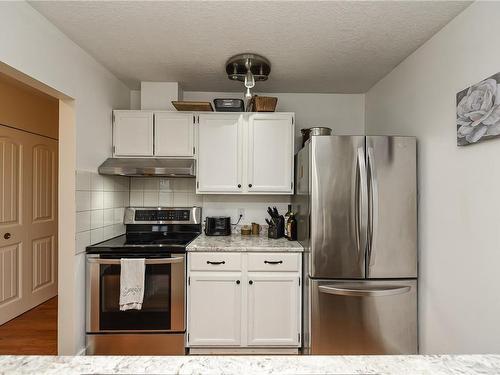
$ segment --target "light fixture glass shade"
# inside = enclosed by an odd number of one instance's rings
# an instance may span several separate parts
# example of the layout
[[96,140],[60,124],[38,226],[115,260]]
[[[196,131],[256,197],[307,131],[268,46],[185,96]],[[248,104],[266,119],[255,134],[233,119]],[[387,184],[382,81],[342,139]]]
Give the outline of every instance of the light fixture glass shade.
[[244,84],[246,88],[253,88],[255,85],[255,79],[251,71],[249,70],[248,70],[245,76]]

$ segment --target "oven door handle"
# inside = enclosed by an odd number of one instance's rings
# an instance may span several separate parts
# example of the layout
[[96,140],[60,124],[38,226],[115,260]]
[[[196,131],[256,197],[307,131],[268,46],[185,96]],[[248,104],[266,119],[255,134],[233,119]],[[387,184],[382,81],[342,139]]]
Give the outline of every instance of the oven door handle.
[[[175,257],[171,258],[157,258],[145,259],[145,263],[146,265],[157,264],[165,264],[180,263],[184,261],[184,257]],[[108,265],[120,265],[122,260],[118,259],[96,258],[89,258],[87,261],[90,263],[94,263]]]

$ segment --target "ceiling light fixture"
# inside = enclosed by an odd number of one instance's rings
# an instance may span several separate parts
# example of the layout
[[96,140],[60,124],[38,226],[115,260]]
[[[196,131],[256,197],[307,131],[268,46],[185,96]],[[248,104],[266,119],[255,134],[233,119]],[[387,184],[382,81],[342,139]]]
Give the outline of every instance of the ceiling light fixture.
[[263,81],[267,80],[271,70],[271,65],[268,59],[260,55],[248,53],[240,54],[231,57],[226,63],[226,72],[229,79],[243,82],[246,89],[245,96],[246,100],[252,97],[251,89],[255,86],[256,81]]

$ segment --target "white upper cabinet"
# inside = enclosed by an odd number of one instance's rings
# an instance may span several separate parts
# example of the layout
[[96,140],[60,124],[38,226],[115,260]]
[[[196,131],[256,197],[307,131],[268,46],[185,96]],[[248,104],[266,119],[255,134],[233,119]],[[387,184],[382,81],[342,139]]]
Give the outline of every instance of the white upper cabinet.
[[294,135],[293,116],[290,114],[268,113],[264,114],[254,114],[249,117],[247,142],[248,148],[247,181],[248,192],[285,193],[293,194],[292,178],[293,172],[293,139]]
[[130,111],[114,111],[113,136],[113,152],[114,156],[153,156],[153,112],[145,111]]
[[154,112],[154,156],[160,156],[183,157],[192,157],[194,154],[194,115],[190,113],[162,112]]
[[293,140],[294,134],[293,113],[276,113],[246,114],[208,114],[199,116],[198,143],[197,193],[208,194],[224,193],[265,194],[293,194]]
[[200,114],[199,117],[197,159],[197,192],[202,193],[228,193],[226,192],[238,193],[242,191],[242,123],[240,114]]

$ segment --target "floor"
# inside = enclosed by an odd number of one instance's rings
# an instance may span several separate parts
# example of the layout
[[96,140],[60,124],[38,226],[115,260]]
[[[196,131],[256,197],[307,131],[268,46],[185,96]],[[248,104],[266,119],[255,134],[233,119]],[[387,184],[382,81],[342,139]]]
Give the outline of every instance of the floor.
[[57,297],[53,298],[0,326],[0,355],[10,354],[19,355],[57,355]]

